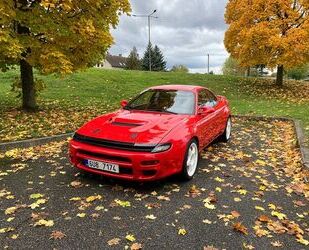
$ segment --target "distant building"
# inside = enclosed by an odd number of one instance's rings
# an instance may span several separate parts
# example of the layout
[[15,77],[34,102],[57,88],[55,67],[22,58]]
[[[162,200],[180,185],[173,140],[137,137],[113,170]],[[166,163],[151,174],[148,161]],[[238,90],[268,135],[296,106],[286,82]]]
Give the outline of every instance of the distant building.
[[106,59],[103,61],[95,65],[96,68],[113,69],[125,69],[126,65],[127,58],[122,56],[120,53],[118,56],[110,55],[112,54],[107,54]]

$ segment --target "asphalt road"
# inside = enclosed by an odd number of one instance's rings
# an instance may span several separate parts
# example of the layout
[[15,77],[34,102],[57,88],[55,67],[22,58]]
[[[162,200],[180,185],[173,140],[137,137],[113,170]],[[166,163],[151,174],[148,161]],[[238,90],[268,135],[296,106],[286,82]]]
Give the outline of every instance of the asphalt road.
[[[276,242],[283,249],[307,249],[305,245],[298,242],[296,237],[285,230],[279,234],[272,231],[271,223],[282,220],[271,214],[274,211],[285,215],[289,221],[293,221],[303,230],[302,237],[308,240],[308,201],[303,195],[290,192],[285,188],[295,179],[286,176],[285,168],[290,167],[285,151],[296,150],[286,137],[282,139],[281,133],[292,131],[290,125],[280,122],[269,123],[237,120],[234,126],[234,134],[231,142],[214,144],[203,153],[199,166],[199,172],[191,182],[180,182],[176,176],[159,182],[141,184],[112,180],[82,173],[70,166],[66,155],[67,143],[54,144],[28,151],[16,152],[12,156],[0,159],[0,231],[8,231],[0,233],[0,247],[12,249],[121,249],[139,246],[137,242],[145,249],[202,249],[207,246],[212,246],[218,249],[275,249]],[[254,228],[260,215],[266,215],[270,220],[270,226],[262,222],[262,228],[268,232],[265,236],[258,237]],[[238,221],[247,228],[247,235],[232,228]],[[52,226],[35,226],[40,220],[53,221]],[[127,235],[134,235],[135,241],[126,240]],[[15,211],[8,211],[9,207],[19,208]],[[236,216],[231,216],[231,211],[237,211]],[[298,161],[297,152],[293,162]],[[31,209],[30,204],[39,203]],[[57,232],[51,237],[52,231]],[[55,239],[57,235],[62,239]]]

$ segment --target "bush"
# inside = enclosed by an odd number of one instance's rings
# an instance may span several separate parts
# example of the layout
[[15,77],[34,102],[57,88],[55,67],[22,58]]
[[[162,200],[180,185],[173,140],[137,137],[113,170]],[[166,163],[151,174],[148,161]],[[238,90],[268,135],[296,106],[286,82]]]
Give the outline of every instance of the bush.
[[172,69],[170,70],[173,72],[184,73],[188,73],[189,71],[188,67],[184,65],[174,65]]

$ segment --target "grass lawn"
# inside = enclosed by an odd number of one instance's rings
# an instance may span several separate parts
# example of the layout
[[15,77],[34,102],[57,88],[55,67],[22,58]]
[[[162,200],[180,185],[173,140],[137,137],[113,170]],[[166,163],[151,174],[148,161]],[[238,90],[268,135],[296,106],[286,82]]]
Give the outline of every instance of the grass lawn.
[[0,141],[5,141],[57,134],[74,130],[88,120],[102,113],[118,109],[120,100],[129,98],[150,86],[164,84],[189,84],[206,86],[218,94],[228,96],[234,114],[252,114],[270,116],[290,117],[298,119],[303,122],[308,139],[309,137],[309,84],[304,84],[297,82],[287,82],[283,88],[276,87],[271,81],[263,79],[250,79],[222,76],[195,74],[167,73],[156,73],[133,71],[90,69],[83,72],[73,74],[64,78],[53,76],[35,76],[46,81],[47,87],[40,95],[39,99],[40,111],[35,114],[28,114],[19,110],[20,104],[20,99],[16,98],[16,94],[10,91],[11,82],[18,75],[18,71],[11,71],[4,73],[0,73]]

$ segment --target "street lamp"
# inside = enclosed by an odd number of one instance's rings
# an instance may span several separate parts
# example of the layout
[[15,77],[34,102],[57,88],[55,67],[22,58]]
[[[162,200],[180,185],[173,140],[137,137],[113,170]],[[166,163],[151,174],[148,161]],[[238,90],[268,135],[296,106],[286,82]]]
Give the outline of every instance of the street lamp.
[[[147,15],[131,15],[134,17],[147,17],[148,19],[148,24],[149,40],[149,46],[151,43],[151,18],[158,19],[158,17],[157,16],[153,16],[157,11],[158,10],[154,10],[151,14]],[[151,50],[149,50],[149,71],[152,71],[152,64],[151,59],[152,61],[151,54]]]

